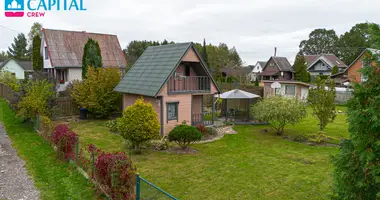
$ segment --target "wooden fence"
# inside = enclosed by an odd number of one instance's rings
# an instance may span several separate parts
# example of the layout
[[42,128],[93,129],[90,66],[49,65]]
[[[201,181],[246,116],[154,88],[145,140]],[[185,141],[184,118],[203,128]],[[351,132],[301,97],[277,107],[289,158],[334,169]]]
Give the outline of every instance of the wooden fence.
[[[222,91],[223,92],[225,92],[237,88],[235,89],[240,89],[245,91],[248,92],[259,95],[259,96],[263,97],[263,87],[246,84],[236,83],[217,82],[218,85]],[[212,95],[205,95],[204,98],[204,102],[203,102],[205,107],[211,107],[212,105]]]
[[60,97],[56,98],[56,101],[54,109],[54,113],[55,117],[65,117],[79,115],[80,113],[79,106],[75,103],[71,97]]
[[13,94],[13,90],[11,88],[4,84],[0,83],[0,97],[2,97],[7,100],[7,101],[12,102],[16,100],[16,96]]

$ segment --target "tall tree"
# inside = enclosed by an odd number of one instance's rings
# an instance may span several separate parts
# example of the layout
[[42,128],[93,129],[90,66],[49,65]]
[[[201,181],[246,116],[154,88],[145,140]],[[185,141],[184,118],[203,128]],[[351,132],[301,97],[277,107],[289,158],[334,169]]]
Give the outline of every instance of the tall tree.
[[300,52],[303,55],[321,54],[324,53],[334,54],[339,57],[338,53],[337,46],[339,39],[334,30],[320,29],[316,29],[309,34],[309,38],[310,39],[301,41],[300,46],[299,44]]
[[0,54],[0,61],[7,60],[8,59],[8,55],[5,51],[1,51]]
[[367,80],[361,84],[355,84],[354,87],[353,97],[349,100],[347,112],[349,126],[348,129],[350,139],[346,139],[341,142],[341,146],[339,152],[335,157],[333,162],[335,167],[334,174],[334,199],[350,199],[373,200],[378,199],[380,194],[380,146],[380,114],[379,110],[380,106],[380,101],[377,100],[377,97],[380,92],[380,64],[378,55],[369,55],[369,57],[363,60],[368,64],[365,66],[372,66],[361,69],[362,74],[367,77]]
[[380,49],[380,26],[377,24],[370,24],[370,31],[371,35],[370,33],[371,41],[371,46],[370,46],[371,48]]
[[370,35],[371,33],[371,29],[370,27],[374,25],[376,26],[378,24],[363,23],[359,23],[352,27],[350,31],[347,32],[340,36],[339,42],[338,44],[339,48],[339,52],[343,62],[347,64],[348,65],[352,63],[360,54],[363,50],[371,46],[371,39]]
[[84,47],[84,51],[82,61],[82,78],[86,78],[87,69],[88,67],[92,67],[96,68],[103,67],[101,52],[98,42],[90,38],[89,38],[87,42]]
[[161,44],[161,45],[165,45],[169,44],[169,43],[165,38],[164,40]]
[[[294,79],[298,81],[302,81],[302,77],[306,74],[302,71],[307,71],[306,61],[303,55],[301,55],[297,54],[296,57],[295,62],[293,66],[294,71],[295,75],[294,74]],[[307,77],[307,74],[306,75]]]
[[202,55],[203,59],[207,65],[208,67],[208,57],[206,43],[205,39],[203,40]]
[[150,46],[153,46],[160,45],[153,41],[149,41],[145,40],[141,41],[133,40],[135,41],[131,41],[123,51],[124,51],[125,56],[128,63],[128,67],[131,67],[142,54],[145,50],[146,48]]
[[[308,101],[309,105],[312,109],[312,115],[318,119],[319,121],[319,127],[321,132],[325,128],[328,123],[333,122],[336,116],[335,105],[335,101],[334,103],[336,93],[335,88],[335,83],[333,80],[329,79],[325,80],[320,78],[317,78],[317,87],[309,90]],[[326,87],[327,85],[328,89],[326,90],[325,86]]]
[[43,59],[40,53],[41,39],[39,35],[35,35],[32,42],[32,57],[33,69],[36,71],[41,70],[43,65]]
[[333,75],[339,73],[339,68],[335,65],[332,69],[331,74]]
[[41,39],[42,35],[42,24],[38,22],[35,22],[31,27],[31,28],[28,34],[28,39],[29,43],[33,43],[32,42],[34,38],[34,37],[38,35]]
[[14,40],[10,47],[8,47],[8,51],[7,52],[9,56],[15,59],[20,60],[28,60],[27,40],[23,33],[19,33],[14,39]]

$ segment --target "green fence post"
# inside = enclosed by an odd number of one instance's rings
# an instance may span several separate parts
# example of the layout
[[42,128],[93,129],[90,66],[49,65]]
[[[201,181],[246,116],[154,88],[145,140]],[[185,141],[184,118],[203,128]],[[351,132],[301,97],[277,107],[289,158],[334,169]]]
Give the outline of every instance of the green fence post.
[[79,152],[79,138],[77,135],[76,140],[76,145],[75,149],[76,147],[76,153],[75,162],[78,166],[78,158],[79,154],[78,156]]
[[94,178],[95,164],[94,152],[91,153],[92,159],[92,178]]
[[138,172],[136,175],[136,200],[140,200],[140,191],[141,193],[140,188],[140,178]]

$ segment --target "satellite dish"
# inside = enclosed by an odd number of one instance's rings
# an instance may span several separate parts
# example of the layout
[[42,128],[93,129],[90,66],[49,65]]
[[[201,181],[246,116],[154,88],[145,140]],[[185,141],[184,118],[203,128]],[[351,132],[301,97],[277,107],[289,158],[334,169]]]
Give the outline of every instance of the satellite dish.
[[274,82],[271,84],[271,88],[276,89],[277,88],[281,88],[281,84],[278,82]]

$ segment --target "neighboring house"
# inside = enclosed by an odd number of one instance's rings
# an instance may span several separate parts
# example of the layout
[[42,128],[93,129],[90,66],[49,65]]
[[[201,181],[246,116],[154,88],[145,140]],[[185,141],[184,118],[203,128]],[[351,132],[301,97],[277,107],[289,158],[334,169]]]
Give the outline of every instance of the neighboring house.
[[13,74],[14,74],[17,79],[25,79],[28,75],[29,74],[33,72],[33,66],[31,61],[18,61],[14,59],[10,59],[5,61],[0,64],[0,71],[7,71]]
[[123,93],[123,108],[130,106],[139,98],[143,97],[145,101],[151,102],[156,112],[161,125],[161,134],[168,134],[175,126],[184,122],[194,125],[199,123],[203,123],[203,96],[207,95],[220,93],[221,91],[212,77],[205,63],[195,48],[193,43],[180,43],[174,44],[148,47],[116,87],[115,91]]
[[249,74],[249,79],[251,82],[256,81],[257,78],[259,78],[259,74],[261,73],[263,69],[266,64],[266,62],[262,61],[258,61],[255,65],[251,67],[251,72]]
[[63,91],[69,83],[75,80],[82,80],[82,60],[84,47],[90,37],[99,43],[101,52],[103,67],[119,67],[123,73],[127,63],[118,39],[116,35],[83,32],[61,30],[43,29],[42,32],[41,53],[43,57],[43,69],[48,72],[49,76],[56,77],[58,84],[57,91]]
[[331,76],[332,67],[337,66],[339,70],[339,72],[343,72],[347,67],[347,65],[337,57],[335,55],[331,54],[322,54],[320,55],[305,55],[304,57],[306,61],[307,65],[307,70],[310,74],[313,80],[318,76],[321,75]]
[[349,82],[360,83],[365,79],[359,71],[364,66],[365,68],[364,61],[364,60],[369,54],[370,51],[373,54],[379,54],[380,52],[380,50],[367,48],[357,57],[345,71],[343,75],[345,75]]
[[293,70],[291,65],[287,59],[286,57],[278,57],[272,56],[265,65],[260,75],[262,77],[261,80],[292,80],[293,78]]
[[[277,95],[286,97],[291,98],[297,98],[297,100],[302,101],[306,101],[306,100],[308,96],[309,88],[313,86],[310,84],[305,83],[296,81],[283,80],[273,81],[267,80],[263,80],[264,86],[264,98]],[[279,88],[275,89],[270,86],[275,82],[280,83],[281,87],[282,88]]]

